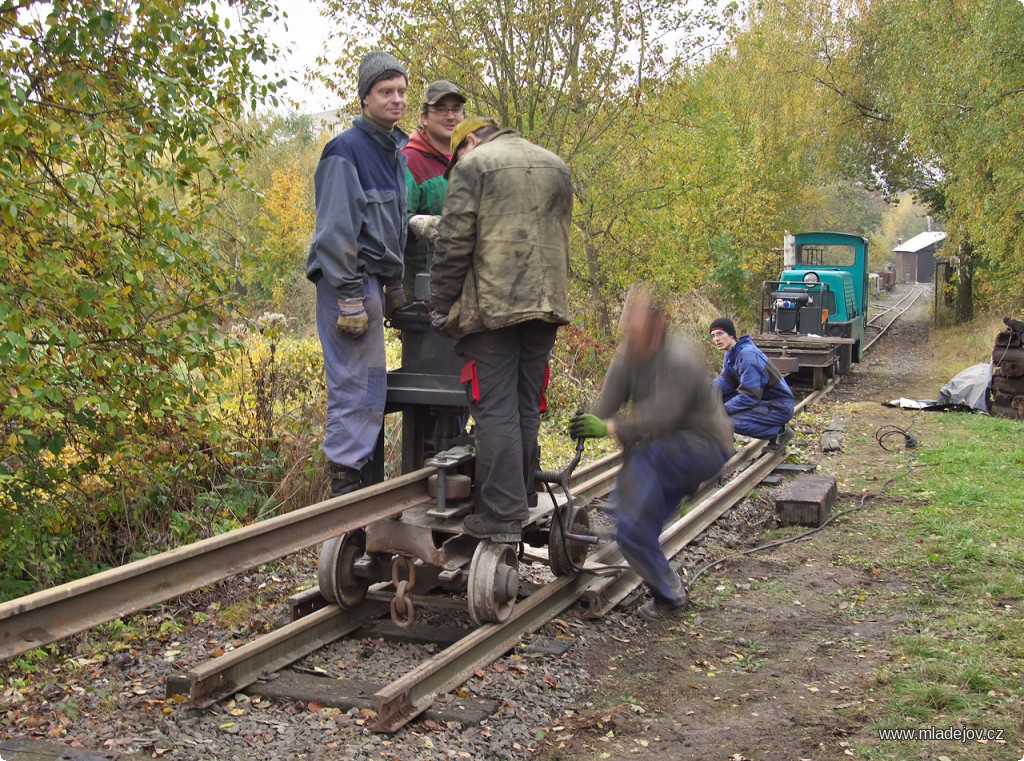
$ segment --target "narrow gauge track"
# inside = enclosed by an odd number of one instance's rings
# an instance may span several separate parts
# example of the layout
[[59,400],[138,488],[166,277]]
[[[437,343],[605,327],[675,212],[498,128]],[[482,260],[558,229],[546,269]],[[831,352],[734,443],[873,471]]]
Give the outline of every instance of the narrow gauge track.
[[[73,582],[0,604],[0,658],[8,658],[319,544],[335,536],[428,502],[426,480],[437,471],[431,466],[356,492]],[[588,616],[601,616],[630,594],[641,582],[630,570],[611,575],[578,574],[554,580],[518,603],[507,621],[483,626],[372,696],[378,710],[377,731],[394,731],[426,709],[435,698],[463,682],[473,670],[494,660],[526,634],[538,629],[582,597],[588,602]],[[206,705],[350,632],[387,611],[377,594],[356,611],[346,611],[333,604],[313,611],[283,628],[193,670],[168,689],[187,688],[194,705]],[[757,458],[763,444],[755,440],[737,452],[725,469],[739,473],[722,487],[708,486],[692,499],[693,508],[662,532],[662,544],[673,556],[733,505],[786,457],[781,452]],[[575,499],[585,503],[609,493],[621,459],[616,453],[577,471],[569,482]],[[865,346],[866,351],[923,294],[922,288],[917,288],[870,321],[880,332]],[[589,558],[585,570],[622,563],[614,543],[608,543]],[[816,402],[833,388],[832,383],[801,401],[798,410]],[[884,316],[892,318],[881,328],[874,324]]]
[[[587,558],[583,573],[560,577],[548,582],[515,605],[507,621],[483,625],[370,696],[378,715],[373,730],[393,733],[431,706],[435,699],[463,683],[475,671],[493,662],[528,634],[537,630],[582,598],[587,606],[586,617],[597,618],[607,613],[639,586],[642,580],[629,569],[595,576],[602,567],[625,564],[614,542],[608,542]],[[190,670],[168,686],[169,693],[187,694],[192,705],[207,706],[251,684],[269,672],[276,671],[387,613],[389,595],[378,592],[350,611],[333,604],[321,608],[276,631]],[[754,440],[735,453],[722,472],[735,474],[722,485],[709,483],[690,501],[690,510],[663,530],[660,541],[670,558],[682,550],[787,458],[785,452],[763,453],[763,441]],[[609,493],[622,458],[615,453],[575,473],[571,486],[575,500],[597,499]],[[800,410],[814,403],[830,391],[831,385],[804,398],[796,407]],[[417,597],[417,605],[430,607],[430,597]]]
[[880,339],[896,320],[907,312],[926,291],[922,286],[915,286],[896,303],[878,308],[877,313],[868,320],[867,327],[878,331],[866,344],[864,348],[865,353]]

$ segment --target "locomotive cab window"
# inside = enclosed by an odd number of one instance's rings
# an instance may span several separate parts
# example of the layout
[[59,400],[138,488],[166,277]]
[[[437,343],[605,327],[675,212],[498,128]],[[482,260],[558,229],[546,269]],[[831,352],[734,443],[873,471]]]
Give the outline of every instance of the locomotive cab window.
[[796,263],[804,266],[835,266],[848,267],[856,264],[856,251],[853,246],[830,244],[803,244],[796,247]]

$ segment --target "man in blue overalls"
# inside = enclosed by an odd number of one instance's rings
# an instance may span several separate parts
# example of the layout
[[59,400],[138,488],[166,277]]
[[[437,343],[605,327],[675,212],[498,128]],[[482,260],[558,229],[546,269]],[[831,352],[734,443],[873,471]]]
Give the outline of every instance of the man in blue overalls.
[[384,51],[370,51],[359,66],[358,95],[363,110],[350,127],[326,145],[315,172],[316,226],[306,265],[306,275],[317,287],[316,323],[324,357],[327,392],[326,428],[322,448],[330,464],[332,498],[359,489],[361,471],[372,457],[382,425],[386,394],[386,367],[383,320],[404,306],[403,252],[406,242],[406,156],[400,152],[408,138],[396,125],[406,111],[408,78],[402,63]]
[[733,321],[726,317],[719,317],[710,324],[710,334],[715,346],[725,353],[722,372],[713,381],[721,393],[735,433],[749,437],[768,440],[767,449],[774,451],[783,449],[794,434],[787,424],[794,415],[794,395],[785,380],[763,352],[756,346],[750,336],[737,337]]

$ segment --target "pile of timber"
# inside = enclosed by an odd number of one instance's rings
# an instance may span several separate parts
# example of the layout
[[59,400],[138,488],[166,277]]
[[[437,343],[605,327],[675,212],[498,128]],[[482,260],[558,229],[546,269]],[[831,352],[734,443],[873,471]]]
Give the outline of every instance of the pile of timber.
[[993,371],[991,387],[992,399],[990,410],[991,414],[1014,419],[1024,419],[1024,321],[1016,320],[1004,317],[1004,323],[1008,327],[997,335],[993,352]]

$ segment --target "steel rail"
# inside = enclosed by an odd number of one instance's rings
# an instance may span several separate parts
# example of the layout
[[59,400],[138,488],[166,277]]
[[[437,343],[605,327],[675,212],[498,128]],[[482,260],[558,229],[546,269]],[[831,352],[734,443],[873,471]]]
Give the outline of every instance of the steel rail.
[[[224,579],[241,572],[313,546],[377,520],[393,517],[412,507],[427,502],[426,481],[437,469],[429,467],[338,497],[109,570],[0,604],[0,659],[9,658]],[[609,489],[622,455],[618,451],[577,470],[571,481],[573,491],[588,499]]]
[[500,624],[488,624],[478,628],[373,695],[378,714],[373,730],[393,733],[431,706],[437,695],[444,694],[466,681],[473,672],[492,662],[513,647],[527,634],[538,629],[571,605],[584,593],[592,578],[582,573],[555,579],[515,605],[506,621]]
[[[877,328],[878,326],[874,324],[876,320],[881,319],[894,310],[898,310],[905,301],[913,296],[915,300],[921,293],[920,289],[915,288],[894,304],[887,305],[883,307],[878,304],[872,304],[871,306],[879,310],[879,313],[868,319],[867,327]],[[905,309],[897,314],[897,317],[906,311]]]
[[[641,579],[630,571],[613,576],[591,576],[586,573],[554,580],[515,606],[507,622],[483,626],[373,696],[378,709],[377,731],[395,731],[430,706],[437,696],[464,682],[472,672],[492,662],[526,634],[543,625],[583,596],[591,606],[588,615],[609,610],[639,585]],[[204,707],[252,683],[267,673],[281,668],[360,627],[364,622],[385,612],[377,599],[349,612],[332,604],[168,681],[167,693],[189,695],[191,705]],[[783,451],[762,460],[722,487],[709,482],[692,500],[696,506],[662,533],[661,540],[670,558],[746,495],[747,491],[786,458]],[[572,488],[575,499],[601,498],[610,491],[623,456],[618,451],[585,466],[574,473]],[[754,461],[764,442],[755,439],[737,452],[724,466],[724,471],[735,471]],[[588,558],[591,566],[624,563],[613,541]],[[795,409],[801,410],[827,394],[832,384],[802,400]],[[386,582],[373,587],[386,588]]]
[[924,292],[922,288],[915,288],[915,290],[902,299],[896,306],[902,305],[904,301],[913,296],[912,300],[896,314],[892,318],[885,326],[879,329],[879,333],[872,338],[864,347],[865,352],[873,346],[887,331],[892,325],[912,307]]
[[170,676],[166,684],[166,696],[187,695],[191,706],[206,707],[254,683],[262,676],[284,668],[299,659],[354,631],[370,621],[388,613],[389,604],[380,602],[367,602],[357,610],[346,610],[337,605],[329,605],[283,627],[209,661],[204,662],[184,673]]
[[[584,573],[555,579],[515,605],[507,621],[480,627],[373,696],[378,712],[376,731],[393,732],[427,709],[438,695],[449,691],[515,645],[524,636],[545,624],[586,594],[591,597],[590,589],[604,580]],[[202,708],[251,684],[267,673],[278,670],[358,628],[369,620],[387,612],[387,604],[377,600],[370,601],[349,612],[332,604],[167,681],[167,695],[188,695],[190,704]],[[595,461],[579,471],[580,481],[574,490],[574,497],[586,493],[590,499],[603,497],[610,489],[621,462],[620,452]],[[591,558],[591,563],[623,563],[614,541],[600,548]],[[728,465],[738,467],[753,458],[762,443],[756,440],[735,455]],[[692,524],[701,512],[713,508],[715,486],[704,490],[712,495],[679,523],[684,526]],[[731,488],[738,496],[700,524],[705,527],[744,495],[736,485]],[[781,452],[771,467],[783,458]],[[386,588],[386,582],[374,587]]]
[[425,482],[437,469],[425,468],[344,496],[338,497],[163,553],[0,604],[0,658],[8,658],[213,583],[243,571],[305,549],[379,519],[395,516],[410,508],[430,501]]
[[[205,707],[253,683],[266,674],[280,669],[331,642],[350,633],[371,619],[387,613],[389,606],[374,598],[352,610],[345,610],[336,605],[328,605],[228,653],[203,663],[183,674],[172,677],[167,681],[167,695],[187,695],[192,706]],[[531,618],[522,619],[557,590],[558,581],[547,585],[513,608],[513,612],[506,624],[484,626],[488,636],[461,640],[454,647],[475,664],[474,669],[491,662],[510,646],[497,645],[490,639],[501,626],[530,625]],[[574,472],[570,480],[570,489],[575,499],[596,499],[610,492],[622,460],[622,451],[617,451],[585,465]],[[557,599],[541,607],[541,612],[531,614],[540,617],[552,604],[562,606],[533,628],[538,628],[578,599],[577,594],[563,604]],[[393,696],[379,699],[384,711],[394,710],[405,714],[409,711],[402,700]],[[520,628],[517,633],[497,634],[498,640],[521,638],[529,629]],[[421,689],[431,690],[428,670],[420,673],[429,685]],[[388,586],[386,582],[371,587],[370,594]],[[431,704],[433,697],[420,710],[408,715],[411,719]],[[485,661],[486,654],[502,646]],[[451,678],[446,672],[441,679],[446,682]],[[389,705],[402,707],[389,709]]]

